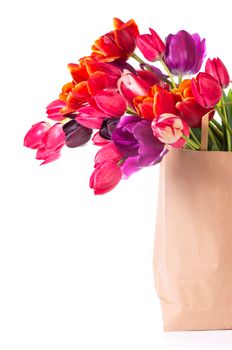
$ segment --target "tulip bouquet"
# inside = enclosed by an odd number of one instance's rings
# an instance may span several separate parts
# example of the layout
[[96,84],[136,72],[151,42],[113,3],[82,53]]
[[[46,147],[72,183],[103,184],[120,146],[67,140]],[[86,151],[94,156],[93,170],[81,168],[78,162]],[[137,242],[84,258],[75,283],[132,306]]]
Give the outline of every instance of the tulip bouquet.
[[199,72],[206,56],[205,38],[202,40],[198,34],[190,34],[183,29],[174,35],[170,33],[164,41],[152,28],[149,34],[140,34],[138,27],[134,20],[130,20],[125,23],[116,18],[113,20],[115,29],[103,35],[94,42],[90,55],[81,58],[78,63],[68,64],[72,80],[63,86],[58,98],[47,106],[46,110],[48,121],[42,121],[33,125],[26,135],[24,141],[25,146],[37,150],[35,159],[42,160],[41,164],[46,164],[59,158],[62,149],[65,145],[71,148],[84,145],[90,140],[100,148],[95,157],[95,167],[90,179],[90,187],[94,189],[94,194],[103,194],[114,188],[122,178],[127,178],[133,173],[145,167],[159,163],[170,148],[187,148],[191,150],[201,150],[202,119],[207,115],[209,141],[207,151],[232,151],[232,90],[228,90],[230,79],[227,69],[219,58],[207,59],[204,72]]

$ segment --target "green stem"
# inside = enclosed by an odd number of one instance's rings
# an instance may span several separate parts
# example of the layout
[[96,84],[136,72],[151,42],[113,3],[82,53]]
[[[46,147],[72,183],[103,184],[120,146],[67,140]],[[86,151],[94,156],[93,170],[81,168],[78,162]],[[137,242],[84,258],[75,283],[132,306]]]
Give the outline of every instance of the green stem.
[[219,150],[219,148],[215,137],[214,136],[214,135],[210,128],[208,129],[209,135],[209,136],[212,142],[215,146],[216,150],[220,151]]
[[192,146],[194,150],[199,150],[200,148],[200,147],[197,143],[190,139],[186,136],[183,134],[182,133],[182,138],[186,141],[187,145]]
[[146,64],[146,62],[139,57],[136,53],[134,53],[130,56],[132,57],[138,62],[144,64]]
[[128,114],[137,116],[136,112],[135,112],[129,108],[128,108],[126,112]]
[[160,60],[161,63],[169,76],[170,79],[172,83],[173,88],[176,88],[177,87],[175,82],[173,78],[173,76],[169,69],[163,60]]
[[182,81],[183,76],[181,75],[183,74],[179,74],[178,79],[178,84],[180,85]]
[[[231,151],[232,150],[231,147],[231,136],[227,128],[226,130],[227,146],[228,151]],[[222,96],[221,100],[222,104],[222,108],[224,116],[228,124],[228,119],[226,110],[224,98]]]
[[190,133],[195,142],[200,146],[200,142],[199,141],[191,129],[190,127]]
[[224,115],[221,111],[221,107],[216,107],[216,111],[217,110],[220,117],[221,117],[222,121],[226,128],[229,132],[232,137],[232,130],[227,120],[227,118],[225,119]]
[[118,167],[120,167],[124,162],[127,158],[128,157],[125,157],[123,158],[117,162]]
[[209,122],[213,123],[222,133],[222,126],[221,125],[217,120],[213,119]]
[[[209,124],[210,127],[213,132],[217,134],[217,138],[218,136],[222,141],[223,139],[223,132],[217,128],[215,124],[214,124],[212,120],[211,120]],[[221,127],[221,126],[219,123],[220,127]]]

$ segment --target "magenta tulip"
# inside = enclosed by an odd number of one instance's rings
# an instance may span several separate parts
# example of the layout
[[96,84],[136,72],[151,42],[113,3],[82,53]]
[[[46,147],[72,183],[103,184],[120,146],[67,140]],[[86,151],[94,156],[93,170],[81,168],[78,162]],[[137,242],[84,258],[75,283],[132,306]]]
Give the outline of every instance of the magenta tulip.
[[103,162],[98,164],[92,174],[90,178],[90,180],[89,184],[90,188],[94,189],[94,194],[97,195],[105,194],[106,193],[113,189],[120,181],[122,177],[122,174],[119,166],[114,161],[110,160],[107,160]]
[[162,142],[166,144],[170,145],[174,148],[180,148],[184,145],[186,141],[182,138],[182,134],[183,134],[188,137],[189,133],[189,129],[186,122],[180,118],[173,114],[169,113],[163,113],[158,117],[154,119],[151,126],[152,126],[153,133],[155,137],[156,137]]
[[137,46],[144,56],[148,61],[155,61],[160,60],[165,50],[165,45],[164,43],[159,36],[153,29],[149,28],[151,34],[145,34],[137,36],[136,40]]
[[222,88],[225,88],[229,86],[230,80],[229,74],[225,66],[222,61],[218,58],[214,58],[213,60],[208,59],[206,63],[205,70],[205,72],[209,74],[215,78]]
[[153,85],[149,83],[132,73],[128,71],[124,71],[121,76],[121,77],[118,81],[118,88],[120,92],[126,99],[130,107],[134,108],[134,104],[133,101],[134,97],[139,96],[144,96],[148,94],[149,88]]
[[42,121],[33,125],[32,126],[30,130],[27,133],[24,138],[24,146],[33,149],[37,149],[43,145],[43,139],[47,131],[50,127],[50,124]]
[[222,96],[222,91],[221,87],[215,78],[213,78],[210,74],[200,72],[197,76],[197,77],[192,79],[191,84],[193,94],[197,102],[202,106],[206,108],[210,108],[215,106],[220,100]]

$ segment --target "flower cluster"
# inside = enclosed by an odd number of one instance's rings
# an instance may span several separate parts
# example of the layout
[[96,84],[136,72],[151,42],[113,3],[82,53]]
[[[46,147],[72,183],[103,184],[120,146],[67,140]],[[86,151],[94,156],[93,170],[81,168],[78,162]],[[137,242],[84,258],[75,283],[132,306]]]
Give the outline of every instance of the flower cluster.
[[62,87],[59,98],[49,104],[46,110],[48,121],[42,121],[33,125],[26,135],[24,141],[25,146],[37,150],[36,157],[45,164],[58,159],[63,147],[79,147],[91,141],[100,148],[96,154],[94,170],[90,179],[90,186],[96,194],[103,194],[114,188],[122,178],[126,178],[142,168],[159,163],[170,148],[186,148],[193,150],[201,150],[201,132],[202,118],[208,115],[209,127],[208,151],[232,151],[232,91],[225,91],[231,81],[228,72],[220,58],[207,59],[204,70],[200,72],[206,54],[205,39],[201,39],[198,34],[191,34],[184,30],[169,35],[163,41],[154,29],[149,29],[150,33],[141,34],[135,21],[130,19],[127,23],[115,18],[113,30],[103,35],[94,42],[89,56],[82,57],[78,63],[72,63],[68,65],[71,77],[70,81]]

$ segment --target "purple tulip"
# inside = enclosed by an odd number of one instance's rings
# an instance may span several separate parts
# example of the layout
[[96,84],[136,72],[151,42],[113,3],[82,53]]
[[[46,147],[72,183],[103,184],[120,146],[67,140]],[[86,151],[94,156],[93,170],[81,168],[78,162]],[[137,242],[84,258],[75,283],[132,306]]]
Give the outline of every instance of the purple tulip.
[[166,40],[166,49],[164,57],[165,62],[171,72],[176,75],[183,74],[193,74],[197,73],[200,69],[203,61],[206,55],[205,39],[201,40],[199,34],[190,34],[184,30],[180,30],[176,35],[169,34]]
[[107,140],[111,140],[112,136],[112,132],[114,131],[119,120],[119,118],[107,118],[105,119],[104,119],[101,127],[99,131],[99,135],[103,138]]
[[112,139],[117,148],[123,155],[126,159],[121,166],[122,174],[123,172],[124,177],[129,177],[133,173],[139,170],[144,167],[156,164],[160,162],[162,158],[168,151],[164,148],[164,144],[157,139],[153,134],[151,127],[151,121],[146,120],[140,118],[136,116],[123,116],[120,120],[116,128],[112,134]]
[[72,120],[67,123],[63,125],[63,130],[65,134],[65,140],[66,146],[72,148],[81,146],[85,144],[90,140],[92,133],[92,129],[85,127],[81,125],[75,120]]

